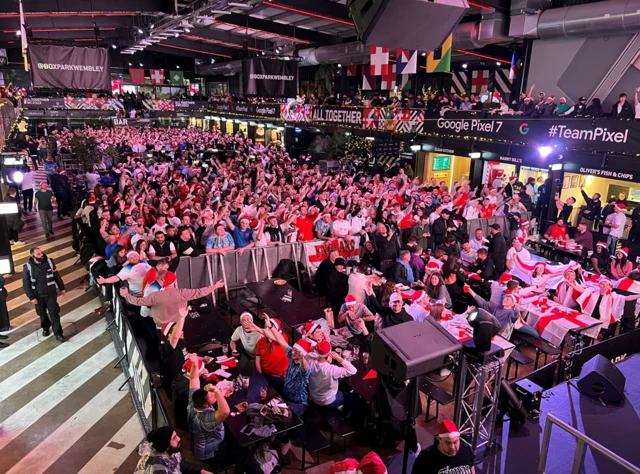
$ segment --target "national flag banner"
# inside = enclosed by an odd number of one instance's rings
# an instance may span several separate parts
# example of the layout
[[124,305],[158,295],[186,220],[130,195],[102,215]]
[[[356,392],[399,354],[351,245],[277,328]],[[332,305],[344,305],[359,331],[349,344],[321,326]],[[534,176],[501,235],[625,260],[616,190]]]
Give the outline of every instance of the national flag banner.
[[150,72],[151,84],[164,84],[165,80],[164,75],[164,69],[150,69]]
[[346,67],[347,72],[347,76],[349,77],[353,77],[357,76],[357,72],[358,66],[356,65],[350,65]]
[[372,75],[369,67],[363,67],[363,75],[362,90],[379,90],[379,82],[380,78],[378,76]]
[[375,47],[370,47],[370,74],[374,76],[383,76],[389,73],[389,48]]
[[191,94],[198,94],[200,85],[197,83],[191,83],[189,86],[189,90]]
[[311,269],[314,274],[316,272],[321,262],[326,259],[331,251],[336,250],[339,252],[339,256],[345,259],[357,258],[360,250],[353,239],[343,240],[335,240],[320,241],[304,242],[305,254],[307,261],[307,268]]
[[394,63],[388,72],[382,76],[381,84],[380,88],[383,90],[393,90],[396,85],[396,66]]
[[169,84],[174,85],[184,86],[184,79],[183,72],[181,71],[170,71]]
[[[397,74],[396,77],[396,85],[398,89],[398,90],[405,91],[410,91],[411,89],[411,75],[409,74]],[[396,65],[396,69],[397,71],[397,67]]]
[[517,78],[518,74],[518,69],[517,60],[518,62],[517,56],[515,48],[512,55],[511,65],[509,75],[509,80],[512,81]]
[[434,51],[428,53],[426,63],[426,73],[433,73],[450,72],[451,68],[452,35],[449,35],[448,37],[442,45]]
[[417,60],[418,54],[417,50],[396,49],[396,69],[398,74],[408,75],[417,73]]
[[489,82],[490,70],[476,70],[472,72],[471,93],[478,94],[483,92],[489,89]]
[[130,83],[133,84],[145,84],[144,70],[145,69],[130,69]]

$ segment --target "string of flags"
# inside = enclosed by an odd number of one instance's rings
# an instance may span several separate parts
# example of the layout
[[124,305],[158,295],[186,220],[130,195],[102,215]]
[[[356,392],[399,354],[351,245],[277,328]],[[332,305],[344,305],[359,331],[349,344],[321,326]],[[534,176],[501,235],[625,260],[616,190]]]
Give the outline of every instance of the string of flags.
[[[170,71],[169,73],[168,82],[165,82],[165,73],[164,69],[149,69],[149,76],[152,85],[159,85],[167,83],[170,85],[183,86],[185,85],[183,71]],[[139,69],[129,68],[130,82],[132,84],[145,84],[145,69]]]

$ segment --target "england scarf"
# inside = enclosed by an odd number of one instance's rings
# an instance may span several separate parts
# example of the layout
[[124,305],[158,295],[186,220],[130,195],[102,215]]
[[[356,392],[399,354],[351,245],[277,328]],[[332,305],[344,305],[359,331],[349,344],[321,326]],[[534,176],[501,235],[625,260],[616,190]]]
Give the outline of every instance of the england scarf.
[[[615,293],[609,292],[603,296],[599,306],[600,318],[602,324],[601,329],[607,329],[611,324],[615,324],[622,316],[624,310],[625,300],[623,296]],[[581,307],[584,314],[591,316],[593,313],[600,294],[598,290],[587,288],[576,301]]]

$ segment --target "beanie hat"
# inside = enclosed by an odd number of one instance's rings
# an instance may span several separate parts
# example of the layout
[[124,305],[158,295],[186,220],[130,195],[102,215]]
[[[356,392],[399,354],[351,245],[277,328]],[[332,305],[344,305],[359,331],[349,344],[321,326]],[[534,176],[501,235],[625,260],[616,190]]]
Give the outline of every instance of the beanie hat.
[[325,340],[319,342],[315,347],[316,352],[322,356],[328,356],[331,351],[331,346],[329,342]]
[[345,304],[349,306],[351,306],[356,304],[356,300],[354,296],[352,295],[348,294],[345,299]]
[[294,344],[293,349],[298,351],[302,353],[303,355],[307,355],[310,351],[311,349],[311,345],[309,341],[302,339],[300,339]]
[[175,431],[172,427],[168,426],[163,426],[152,431],[148,434],[146,439],[153,447],[157,452],[163,453],[167,451],[170,446],[171,439]]
[[452,420],[446,419],[438,424],[438,434],[439,438],[449,438],[453,437],[460,436],[460,434],[456,425]]

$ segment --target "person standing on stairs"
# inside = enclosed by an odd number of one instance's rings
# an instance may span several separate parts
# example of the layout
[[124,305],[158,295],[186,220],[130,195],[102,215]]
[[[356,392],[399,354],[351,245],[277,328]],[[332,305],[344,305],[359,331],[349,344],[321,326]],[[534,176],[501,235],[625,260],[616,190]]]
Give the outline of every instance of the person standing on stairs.
[[30,167],[24,166],[22,170],[23,176],[22,186],[23,208],[25,214],[30,214],[33,210],[33,203],[34,191],[33,187],[34,181],[34,176],[32,172]]
[[62,297],[66,292],[64,283],[52,259],[48,258],[40,248],[35,248],[30,251],[31,256],[23,268],[22,282],[25,293],[34,305],[41,322],[44,337],[48,337],[52,328],[56,339],[61,342],[65,341],[60,320],[60,308],[57,301],[57,292],[56,285],[60,290]]
[[34,206],[40,217],[45,233],[45,237],[48,238],[54,234],[52,225],[53,209],[53,204],[57,204],[55,197],[52,191],[47,189],[47,185],[46,182],[41,182],[39,191],[35,193],[35,199]]

